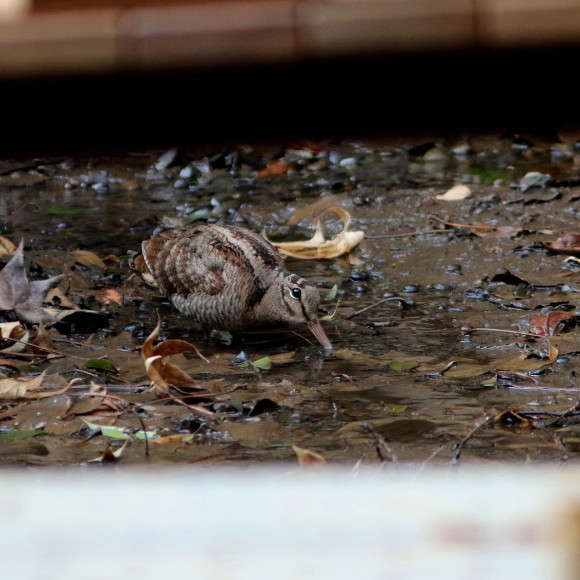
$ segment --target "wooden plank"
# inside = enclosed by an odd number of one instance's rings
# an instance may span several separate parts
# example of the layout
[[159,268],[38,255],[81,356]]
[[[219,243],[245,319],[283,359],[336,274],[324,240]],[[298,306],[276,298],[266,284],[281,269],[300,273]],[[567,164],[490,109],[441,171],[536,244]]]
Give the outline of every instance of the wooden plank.
[[379,0],[358,1],[346,0],[323,0],[311,2],[304,1],[298,4],[298,29],[300,49],[304,55],[328,56],[408,51],[421,52],[444,49],[460,49],[474,46],[476,41],[476,27],[474,5],[471,0],[440,0],[436,2],[429,0],[391,0],[387,2]]
[[117,42],[117,25],[118,13],[114,10],[88,10],[76,13],[51,13],[35,15],[10,22],[0,22],[0,77],[31,76],[39,76],[107,71],[116,68],[118,59]]
[[294,0],[251,1],[235,1],[157,8],[144,8],[124,11],[119,24],[120,48],[120,60],[124,68],[145,69],[178,66],[249,65],[293,60],[296,55],[294,7]]
[[477,4],[478,16],[478,29],[481,43],[489,48],[519,48],[553,46],[578,45],[580,41],[580,3],[576,0],[552,0],[548,2],[541,0],[478,0]]

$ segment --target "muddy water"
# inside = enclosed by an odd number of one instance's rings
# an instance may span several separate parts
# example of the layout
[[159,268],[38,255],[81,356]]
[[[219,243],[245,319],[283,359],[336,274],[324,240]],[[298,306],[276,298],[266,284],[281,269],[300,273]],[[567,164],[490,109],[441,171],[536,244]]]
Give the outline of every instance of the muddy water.
[[[544,308],[577,310],[580,277],[576,264],[540,246],[576,229],[580,164],[573,140],[472,134],[458,139],[419,138],[347,143],[248,145],[196,151],[148,151],[97,158],[2,161],[0,208],[4,236],[17,243],[24,237],[31,278],[76,271],[82,280],[69,290],[72,301],[103,309],[95,295],[108,287],[122,291],[123,305],[107,308],[108,329],[51,331],[55,347],[68,356],[91,358],[88,348],[104,351],[120,371],[115,375],[92,373],[90,377],[124,400],[139,405],[146,428],[165,434],[193,433],[191,441],[145,448],[141,441],[129,441],[122,462],[220,463],[294,460],[293,444],[312,450],[329,461],[351,464],[377,461],[431,463],[466,461],[576,461],[580,456],[580,435],[575,408],[580,396],[577,330],[531,340],[514,334],[480,330],[467,335],[461,327],[529,331],[529,317]],[[350,255],[320,262],[287,259],[288,268],[318,283],[323,294],[337,284],[339,304],[335,317],[325,324],[335,351],[324,355],[305,333],[248,334],[236,348],[214,341],[203,349],[211,364],[190,358],[179,361],[186,371],[203,381],[223,379],[217,390],[236,392],[207,405],[216,415],[213,420],[200,419],[190,408],[158,403],[147,390],[147,378],[137,348],[153,328],[157,309],[164,321],[163,338],[182,338],[201,345],[201,336],[160,297],[131,273],[129,257],[152,232],[195,218],[238,224],[284,239],[301,239],[313,234],[307,219],[292,228],[284,224],[292,213],[322,199],[351,212],[351,229],[364,231],[367,239]],[[0,462],[80,464],[101,456],[108,444],[117,449],[119,444],[91,431],[69,408],[82,393],[81,389],[68,393],[68,412],[58,412],[59,401],[32,410],[32,418],[3,412],[2,432],[38,428],[34,443],[0,443]],[[117,265],[104,271],[67,262],[70,252],[80,249],[118,257]],[[75,359],[38,362],[36,372],[48,368],[49,376],[90,380]],[[241,369],[234,359],[241,349],[250,360],[271,356],[272,368],[264,371]],[[459,182],[470,187],[471,197],[451,202],[436,198]],[[442,225],[429,216],[457,224],[513,227],[508,234]],[[259,172],[281,159],[293,169],[275,176]],[[506,270],[529,283],[525,286],[491,280]],[[551,176],[536,186],[520,181],[531,171]],[[140,428],[134,416],[120,413],[112,424]],[[331,236],[341,228],[329,215],[324,225]],[[329,314],[335,309],[336,298],[322,305]],[[5,401],[1,410],[11,409],[16,403]]]

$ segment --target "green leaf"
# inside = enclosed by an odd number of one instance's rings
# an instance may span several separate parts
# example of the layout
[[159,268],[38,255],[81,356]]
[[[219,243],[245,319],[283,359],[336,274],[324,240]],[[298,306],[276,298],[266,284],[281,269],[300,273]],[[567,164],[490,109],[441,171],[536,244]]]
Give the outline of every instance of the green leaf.
[[271,367],[271,361],[270,357],[264,357],[260,359],[251,363],[254,369],[259,370],[269,370]]
[[124,432],[124,428],[117,427],[113,426],[108,426],[95,424],[90,422],[85,419],[82,419],[85,424],[92,430],[100,430],[102,435],[110,438],[123,440],[131,438],[131,435]]
[[387,404],[385,405],[384,406],[384,410],[388,412],[395,413],[401,413],[407,410],[408,406],[406,405]]
[[133,433],[132,436],[133,437],[138,440],[142,441],[146,439],[151,439],[158,436],[158,433],[155,431],[146,431],[140,430],[138,431]]
[[336,298],[338,291],[338,286],[335,284],[328,293],[324,296],[324,300],[333,300]]
[[0,442],[11,442],[20,440],[36,436],[45,433],[41,430],[39,430],[14,429],[4,433],[0,433]]
[[145,431],[141,430],[131,433],[126,432],[125,428],[113,426],[98,425],[90,422],[85,419],[82,419],[85,424],[92,430],[100,430],[102,435],[113,439],[122,440],[132,439],[143,440],[146,438],[150,439],[157,436],[157,431]]
[[388,363],[388,368],[393,371],[405,371],[412,370],[418,367],[420,364],[416,361],[412,361],[396,360]]
[[84,366],[86,368],[103,371],[117,373],[118,371],[117,369],[110,360],[101,358],[93,359],[86,362]]

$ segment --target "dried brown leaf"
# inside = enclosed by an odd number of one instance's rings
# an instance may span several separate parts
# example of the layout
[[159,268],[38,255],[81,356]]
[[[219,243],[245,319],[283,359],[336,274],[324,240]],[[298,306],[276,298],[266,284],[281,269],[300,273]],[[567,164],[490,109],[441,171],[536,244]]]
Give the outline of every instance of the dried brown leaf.
[[568,233],[552,242],[545,244],[547,248],[554,252],[571,256],[580,257],[580,234]]
[[557,311],[550,311],[552,312],[537,314],[530,317],[530,323],[529,332],[542,336],[555,336],[565,331],[574,325],[578,321],[578,317],[575,312]]
[[16,322],[8,322],[0,323],[0,340],[13,340],[18,342],[9,343],[0,350],[4,354],[9,353],[22,352],[26,347],[26,343],[29,339],[29,332],[20,322],[14,321]]
[[68,384],[59,389],[50,391],[38,391],[42,386],[46,371],[33,378],[29,379],[9,378],[0,380],[0,399],[7,399],[9,400],[22,398],[37,399],[45,398],[57,395],[63,393],[69,388]]
[[[320,213],[316,219],[316,228],[314,236],[309,240],[290,242],[271,242],[282,254],[301,259],[327,259],[336,257],[348,253],[361,243],[364,238],[364,233],[361,231],[349,231],[351,216],[344,208],[334,207],[325,210]],[[329,239],[325,239],[322,229],[322,225],[320,219],[326,213],[334,213],[338,215],[343,222],[343,229],[335,238]],[[267,238],[264,232],[263,236]]]
[[207,360],[194,345],[182,340],[169,339],[157,345],[153,345],[159,334],[162,323],[159,319],[157,325],[142,345],[141,352],[147,374],[152,382],[153,390],[158,396],[169,396],[171,387],[184,388],[188,390],[199,391],[204,391],[199,382],[194,380],[186,373],[174,364],[164,361],[164,358],[186,352],[192,352],[207,362]]
[[274,162],[263,169],[258,173],[259,177],[267,177],[274,176],[283,175],[294,169],[295,165],[284,160],[281,159]]
[[5,256],[10,256],[14,254],[17,248],[11,241],[3,236],[0,236],[0,255]]
[[46,280],[29,282],[24,269],[23,241],[21,242],[13,256],[0,273],[0,310],[7,311],[14,311],[20,321],[31,323],[53,323],[54,319],[49,311],[41,307],[49,289],[57,285],[63,277],[62,275],[53,277]]
[[96,267],[101,269],[105,269],[106,265],[100,257],[99,257],[93,252],[86,250],[77,250],[70,252],[75,261],[76,262],[84,266],[91,267]]
[[326,459],[321,455],[315,452],[308,449],[293,445],[292,448],[296,454],[298,462],[300,467],[310,467],[314,465],[326,465],[327,463]]

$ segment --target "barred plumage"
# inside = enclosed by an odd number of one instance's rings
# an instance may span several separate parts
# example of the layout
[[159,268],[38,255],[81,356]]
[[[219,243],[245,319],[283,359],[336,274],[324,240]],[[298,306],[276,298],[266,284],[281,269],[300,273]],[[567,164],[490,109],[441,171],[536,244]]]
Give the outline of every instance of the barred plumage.
[[324,348],[332,348],[317,316],[320,297],[316,286],[285,269],[284,261],[274,246],[261,236],[243,228],[210,224],[195,224],[185,228],[166,231],[142,243],[143,258],[136,261],[136,268],[142,271],[145,277],[167,295],[178,310],[190,317],[207,332],[212,329],[239,331],[265,326],[306,324]]

